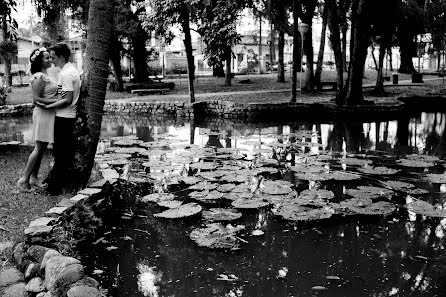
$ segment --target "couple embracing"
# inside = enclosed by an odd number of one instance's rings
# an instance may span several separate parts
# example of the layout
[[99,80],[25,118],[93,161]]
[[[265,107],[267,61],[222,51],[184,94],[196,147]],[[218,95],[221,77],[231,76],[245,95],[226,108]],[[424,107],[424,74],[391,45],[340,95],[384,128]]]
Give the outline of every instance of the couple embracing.
[[[32,188],[42,188],[46,186],[37,178],[43,156],[49,143],[53,143],[54,166],[49,177],[44,181],[51,186],[57,186],[64,183],[63,179],[67,179],[66,173],[74,156],[73,145],[73,136],[76,118],[76,108],[80,92],[80,75],[75,66],[69,61],[71,54],[70,48],[64,43],[59,43],[47,49],[43,47],[34,50],[30,55],[31,73],[31,83],[34,108],[32,117],[33,125],[33,138],[35,142],[35,146],[28,159],[24,173],[17,183],[18,187],[23,190],[28,190]],[[48,68],[53,64],[60,69],[57,81],[48,74]]]

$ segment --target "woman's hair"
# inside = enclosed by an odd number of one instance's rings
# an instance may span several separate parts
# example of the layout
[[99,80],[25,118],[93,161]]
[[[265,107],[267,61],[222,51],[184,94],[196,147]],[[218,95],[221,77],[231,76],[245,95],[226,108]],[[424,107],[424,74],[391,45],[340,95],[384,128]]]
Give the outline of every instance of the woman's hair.
[[31,74],[41,71],[42,66],[43,56],[44,52],[47,52],[47,49],[45,47],[41,47],[41,48],[36,49],[31,53],[30,58],[31,68],[30,70]]

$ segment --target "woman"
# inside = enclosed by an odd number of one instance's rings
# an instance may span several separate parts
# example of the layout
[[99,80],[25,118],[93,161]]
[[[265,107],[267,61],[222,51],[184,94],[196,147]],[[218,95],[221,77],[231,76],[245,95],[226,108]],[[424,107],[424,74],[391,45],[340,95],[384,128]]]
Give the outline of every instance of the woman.
[[30,56],[31,70],[32,76],[30,80],[32,89],[34,107],[32,121],[33,119],[33,138],[35,142],[34,149],[28,159],[24,174],[17,183],[17,187],[24,190],[28,190],[32,187],[37,187],[39,188],[44,186],[38,179],[38,174],[43,155],[46,150],[48,143],[52,143],[54,139],[54,132],[55,110],[39,107],[39,104],[47,105],[57,101],[57,93],[58,87],[56,81],[47,74],[47,69],[51,67],[51,62],[50,55],[46,48],[42,47],[34,50]]

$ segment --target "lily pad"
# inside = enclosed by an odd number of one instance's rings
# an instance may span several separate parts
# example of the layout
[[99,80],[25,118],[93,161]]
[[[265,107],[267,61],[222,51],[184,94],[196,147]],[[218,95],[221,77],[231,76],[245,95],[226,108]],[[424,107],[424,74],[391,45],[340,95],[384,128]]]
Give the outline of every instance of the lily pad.
[[[224,194],[220,192],[214,190],[214,191],[207,192],[207,194],[205,195],[197,195],[193,196],[190,194],[188,195],[192,198],[201,202],[208,203],[214,203],[218,200],[222,198]],[[206,192],[205,190],[204,192]]]
[[445,218],[446,216],[446,210],[442,209],[437,209],[431,204],[425,201],[421,200],[416,200],[408,204],[408,209],[418,214],[431,217],[436,217]]
[[142,140],[132,139],[120,139],[122,140],[118,140],[113,143],[116,146],[123,146],[128,147],[138,145],[144,142]]
[[355,158],[342,158],[338,160],[339,163],[348,165],[357,166],[362,166],[372,164],[373,162],[372,160]]
[[210,162],[204,162],[202,163],[194,163],[190,164],[190,168],[194,169],[205,170],[212,170],[217,168],[218,166],[218,164]]
[[407,159],[400,159],[396,161],[399,165],[406,167],[425,168],[427,168],[435,166],[435,163],[433,162],[421,160]]
[[271,195],[285,195],[290,193],[294,190],[287,185],[284,185],[280,182],[273,183],[275,182],[271,181],[262,185],[264,186],[260,188],[260,192]]
[[362,168],[358,168],[357,170],[363,173],[369,174],[380,175],[393,175],[399,172],[400,170],[384,167],[366,167]]
[[226,184],[220,184],[217,188],[216,190],[220,192],[223,192],[224,193],[232,191],[236,186],[236,185],[228,183]]
[[329,173],[322,172],[318,173],[314,173],[308,172],[306,173],[295,173],[295,176],[300,179],[302,180],[313,181],[327,181],[332,179],[333,175]]
[[200,246],[211,248],[226,249],[235,249],[239,247],[242,240],[235,235],[246,227],[239,225],[234,227],[230,225],[224,226],[219,223],[213,223],[207,225],[203,228],[198,228],[193,230],[190,235],[190,238]]
[[199,182],[193,185],[188,188],[190,190],[196,190],[200,191],[207,190],[215,190],[218,186],[218,184],[216,183],[212,183],[205,181],[201,181],[203,182]]
[[356,189],[347,189],[346,192],[347,195],[357,198],[369,198],[373,200],[376,199],[381,198],[385,198],[390,199],[394,193],[394,192],[388,189],[379,187],[369,186],[360,186]]
[[346,207],[350,210],[356,213],[366,215],[388,215],[394,212],[396,208],[394,204],[386,201],[381,201],[373,203],[372,203],[365,206],[360,206],[353,204],[355,203],[347,204],[340,204]]
[[169,208],[177,208],[184,203],[182,201],[174,200],[170,200],[168,201],[161,201],[157,203],[159,206]]
[[337,171],[336,171],[332,173],[332,179],[339,181],[347,181],[358,180],[362,178],[359,175],[345,172]]
[[227,174],[221,177],[220,180],[221,182],[234,183],[243,183],[249,180],[249,176],[245,174],[230,173],[232,174]]
[[185,176],[187,177],[182,177],[181,180],[183,182],[187,185],[193,185],[203,181],[203,179],[198,177],[192,176]]
[[148,151],[144,148],[138,147],[122,147],[116,150],[115,149],[115,153],[126,154],[134,154],[143,152]]
[[242,198],[240,198],[232,202],[231,205],[236,208],[243,209],[255,209],[264,207],[269,205],[270,203],[262,198],[260,198],[255,196],[253,197],[248,199]]
[[416,187],[412,184],[400,181],[392,180],[388,180],[390,181],[386,181],[382,183],[385,184],[385,185],[396,190],[407,189],[413,188]]
[[325,219],[329,218],[334,214],[334,210],[328,207],[320,208],[316,208],[308,207],[296,204],[289,205],[285,205],[281,206],[277,209],[276,209],[274,213],[279,216],[282,216],[285,220],[300,221],[309,221]]
[[444,174],[427,174],[425,179],[432,183],[445,184],[446,182],[446,173],[442,173]]
[[162,201],[170,201],[175,199],[175,197],[173,194],[169,193],[154,193],[145,196],[140,200],[143,202],[151,202],[158,203]]
[[243,216],[242,215],[241,213],[233,209],[216,208],[212,208],[210,209],[202,212],[202,215],[205,220],[212,221],[229,221],[238,219]]
[[327,200],[335,198],[334,197],[334,193],[331,191],[323,189],[311,190],[307,189],[307,190],[302,191],[299,196],[300,199],[312,200],[315,199],[327,199]]
[[202,211],[202,207],[196,203],[189,203],[181,205],[177,208],[169,209],[165,211],[160,213],[154,214],[155,217],[172,219],[181,218],[192,216],[201,212]]

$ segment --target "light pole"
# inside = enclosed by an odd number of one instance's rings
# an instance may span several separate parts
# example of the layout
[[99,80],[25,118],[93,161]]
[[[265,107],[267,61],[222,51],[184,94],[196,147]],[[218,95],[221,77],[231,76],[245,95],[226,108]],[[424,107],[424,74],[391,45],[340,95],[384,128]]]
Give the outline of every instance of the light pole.
[[300,83],[300,92],[302,95],[302,84],[303,66],[303,52],[304,38],[304,34],[308,31],[309,27],[309,25],[301,22],[301,23],[298,24],[298,29],[301,35],[301,64]]

